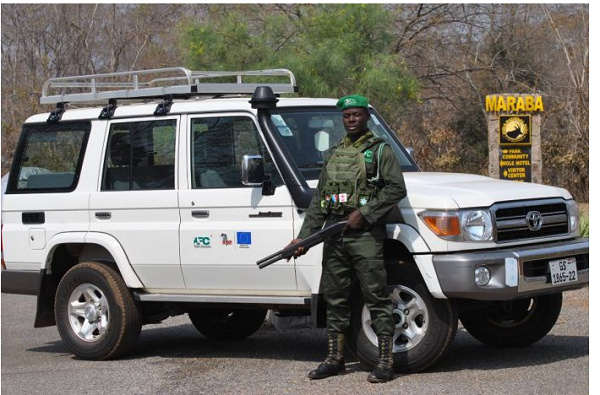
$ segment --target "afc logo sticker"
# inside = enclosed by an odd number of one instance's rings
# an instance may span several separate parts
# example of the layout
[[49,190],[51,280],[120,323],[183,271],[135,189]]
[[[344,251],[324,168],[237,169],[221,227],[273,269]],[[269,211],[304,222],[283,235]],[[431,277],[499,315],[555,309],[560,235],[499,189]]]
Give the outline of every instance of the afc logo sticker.
[[207,236],[196,236],[193,241],[193,244],[195,248],[211,248],[211,237]]

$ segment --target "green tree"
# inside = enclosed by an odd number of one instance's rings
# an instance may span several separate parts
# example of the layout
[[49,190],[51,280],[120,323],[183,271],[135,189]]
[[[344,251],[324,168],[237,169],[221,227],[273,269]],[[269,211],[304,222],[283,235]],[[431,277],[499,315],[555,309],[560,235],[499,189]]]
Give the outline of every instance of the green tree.
[[334,97],[359,92],[368,97],[384,114],[418,97],[419,87],[406,64],[393,50],[394,13],[380,5],[364,4],[360,5],[322,4],[318,5],[301,5],[292,9],[279,6],[235,6],[210,8],[206,18],[200,23],[192,23],[185,27],[184,46],[187,50],[190,67],[197,69],[238,70],[258,68],[286,67],[295,73],[303,96]]

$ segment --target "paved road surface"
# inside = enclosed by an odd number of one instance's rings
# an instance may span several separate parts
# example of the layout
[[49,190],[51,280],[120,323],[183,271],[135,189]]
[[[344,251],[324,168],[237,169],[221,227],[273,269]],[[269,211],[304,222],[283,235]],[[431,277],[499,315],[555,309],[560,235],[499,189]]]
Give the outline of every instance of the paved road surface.
[[305,375],[324,358],[326,347],[324,332],[301,325],[279,331],[267,324],[251,337],[243,341],[229,343],[211,341],[198,334],[185,316],[172,318],[161,324],[144,327],[134,354],[125,359],[113,361],[85,361],[74,358],[62,343],[55,327],[36,329],[32,327],[36,297],[5,294],[1,295],[1,395],[104,394],[340,394],[511,394],[589,394],[589,294],[587,288],[565,294],[563,310],[556,325],[548,336],[532,346],[518,349],[495,349],[484,346],[460,328],[453,346],[444,359],[427,372],[402,376],[389,383],[372,385],[366,381],[367,374],[355,360],[348,361],[349,374],[319,381],[309,381]]

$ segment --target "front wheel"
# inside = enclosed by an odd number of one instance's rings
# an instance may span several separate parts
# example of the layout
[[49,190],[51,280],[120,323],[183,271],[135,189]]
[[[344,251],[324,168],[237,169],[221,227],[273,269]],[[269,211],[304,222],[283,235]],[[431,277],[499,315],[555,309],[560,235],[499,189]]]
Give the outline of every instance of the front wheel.
[[529,345],[543,338],[552,328],[558,319],[562,306],[562,293],[552,294],[496,303],[490,308],[485,310],[465,311],[460,314],[460,320],[467,331],[478,340],[488,345],[498,347],[520,347]]
[[103,264],[95,262],[89,262],[75,265],[62,278],[57,289],[55,303],[55,315],[57,327],[60,335],[67,347],[76,355],[84,359],[101,360],[118,357],[131,349],[136,342],[141,330],[142,322],[142,317],[127,287],[119,274],[109,267]]
[[[400,283],[387,287],[393,303],[393,316],[396,328],[393,338],[394,364],[394,369],[403,372],[417,372],[425,370],[439,360],[444,354],[453,341],[457,327],[457,314],[454,306],[450,301],[433,298],[429,293],[420,276],[414,272],[403,274],[401,279],[391,280]],[[352,304],[352,314],[348,345],[350,349],[367,369],[371,369],[378,363],[378,343],[377,336],[371,325],[370,311],[364,304],[359,290]]]

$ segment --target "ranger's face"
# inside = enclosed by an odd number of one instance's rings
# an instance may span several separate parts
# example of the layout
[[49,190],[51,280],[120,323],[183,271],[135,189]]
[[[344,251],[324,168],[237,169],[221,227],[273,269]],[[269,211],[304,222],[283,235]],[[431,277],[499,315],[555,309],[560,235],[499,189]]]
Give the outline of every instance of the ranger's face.
[[345,128],[347,132],[350,137],[357,137],[365,133],[368,129],[367,125],[369,118],[369,114],[367,109],[362,107],[357,107],[355,108],[350,108],[343,110],[343,121]]

